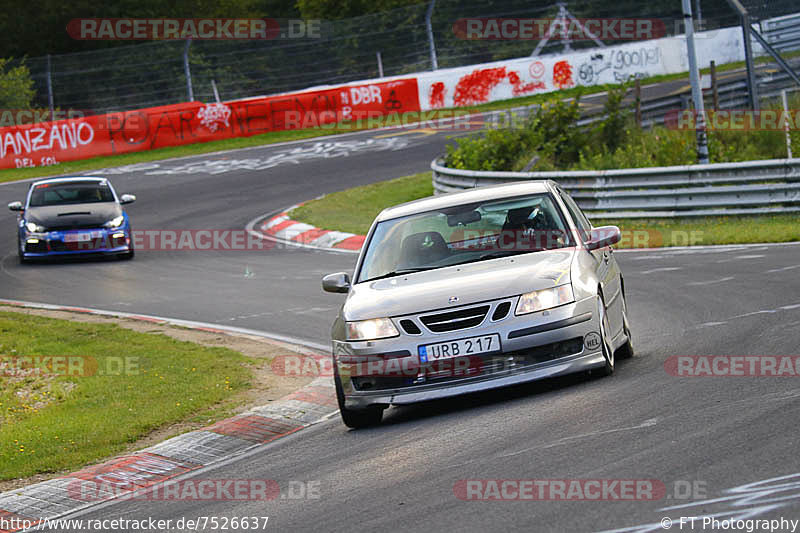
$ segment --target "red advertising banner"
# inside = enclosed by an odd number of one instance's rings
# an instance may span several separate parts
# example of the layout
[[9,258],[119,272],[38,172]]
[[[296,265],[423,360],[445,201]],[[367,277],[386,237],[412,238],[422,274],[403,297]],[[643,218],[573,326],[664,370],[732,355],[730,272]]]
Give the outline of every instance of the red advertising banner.
[[334,124],[340,121],[392,114],[420,112],[416,77],[396,81],[348,86],[227,102],[206,104],[194,102],[77,118],[0,128],[0,168],[15,168],[49,166],[60,162],[238,137],[244,137],[282,130],[301,129]]

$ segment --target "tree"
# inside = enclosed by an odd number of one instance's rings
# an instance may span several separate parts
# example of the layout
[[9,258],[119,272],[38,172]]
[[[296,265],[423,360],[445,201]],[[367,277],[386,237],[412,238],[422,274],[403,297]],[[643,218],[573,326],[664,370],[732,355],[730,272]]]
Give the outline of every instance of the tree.
[[0,109],[31,109],[32,102],[35,95],[34,84],[27,66],[23,62],[15,66],[11,66],[11,60],[0,58]]

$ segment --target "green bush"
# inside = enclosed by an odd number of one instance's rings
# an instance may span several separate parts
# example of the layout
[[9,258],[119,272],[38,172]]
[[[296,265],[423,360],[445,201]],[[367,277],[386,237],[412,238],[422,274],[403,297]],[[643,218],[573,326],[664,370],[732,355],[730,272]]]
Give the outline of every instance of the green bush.
[[520,159],[532,149],[538,145],[538,139],[540,135],[536,129],[526,125],[522,127],[503,127],[502,123],[500,127],[487,130],[483,135],[467,137],[459,141],[457,149],[451,145],[447,145],[447,165],[453,168],[458,168],[480,170],[511,170],[517,167]]
[[[605,118],[591,126],[583,127],[577,126],[580,113],[579,97],[567,102],[555,98],[547,102],[527,120],[516,120],[511,124],[503,124],[498,128],[458,140],[456,146],[448,146],[446,164],[453,168],[479,170],[520,171],[534,158],[538,158],[532,170],[595,170],[692,164],[696,162],[696,131],[659,127],[643,130],[633,122],[630,108],[626,107],[624,99],[629,89],[628,84],[609,88],[604,110]],[[786,158],[785,132],[779,131],[718,130],[708,132],[709,158],[712,163],[779,158]],[[800,157],[800,131],[796,128],[791,131],[793,156]],[[790,109],[800,108],[800,94],[790,99]],[[764,104],[765,109],[776,109],[781,107],[779,100]]]
[[31,109],[32,101],[35,95],[34,84],[30,74],[29,68],[23,63],[13,66],[11,64],[11,60],[0,58],[0,109]]
[[571,101],[552,100],[545,103],[533,114],[525,120],[513,115],[508,124],[504,121],[480,134],[459,139],[456,147],[449,144],[447,148],[446,165],[452,168],[480,170],[520,170],[536,156],[540,158],[537,168],[547,165],[564,165],[576,158],[584,141],[585,133],[577,124],[579,116],[579,97]]
[[619,136],[623,140],[615,150],[599,149],[589,146],[581,152],[580,159],[568,168],[576,170],[604,170],[618,168],[666,166],[685,164],[691,164],[696,162],[696,148],[694,138],[694,132],[668,129],[661,127],[656,127],[651,130],[647,131],[628,124]]

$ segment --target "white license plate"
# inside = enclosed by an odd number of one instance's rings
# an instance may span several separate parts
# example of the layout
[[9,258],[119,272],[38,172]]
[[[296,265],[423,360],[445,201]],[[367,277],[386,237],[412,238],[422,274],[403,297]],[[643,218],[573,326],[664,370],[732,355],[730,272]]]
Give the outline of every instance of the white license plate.
[[498,334],[486,335],[420,346],[418,348],[418,354],[421,363],[488,353],[496,352],[500,352],[500,338]]
[[90,241],[92,237],[90,233],[72,233],[64,235],[64,242],[83,242]]
[[64,242],[85,242],[89,241],[93,239],[101,238],[103,235],[102,231],[90,231],[92,232],[72,233],[68,233],[64,235]]

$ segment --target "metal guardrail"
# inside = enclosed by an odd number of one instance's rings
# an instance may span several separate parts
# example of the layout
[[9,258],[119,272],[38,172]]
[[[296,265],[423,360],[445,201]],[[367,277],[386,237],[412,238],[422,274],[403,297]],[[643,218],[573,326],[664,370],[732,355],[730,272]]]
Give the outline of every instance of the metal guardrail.
[[[523,180],[550,179],[557,181],[592,218],[652,218],[800,212],[800,158],[699,165],[691,165],[595,171],[510,172],[461,170],[444,167],[440,158],[432,162],[434,192],[438,194]],[[664,123],[666,112],[689,107],[689,97],[688,93],[651,99],[642,102],[642,127]],[[748,106],[746,80],[719,83],[718,91],[721,110]],[[798,90],[788,75],[782,72],[776,72],[759,80],[761,99],[778,97],[782,88],[792,91]],[[523,117],[537,109],[538,104],[526,107],[488,113],[496,121],[513,113]],[[601,120],[605,115],[598,113],[580,117],[578,125],[587,125]]]
[[553,179],[568,191],[582,209],[592,218],[652,218],[780,213],[800,212],[800,158],[753,161],[715,164],[590,171],[510,172],[461,170],[444,167],[441,158],[431,162],[434,191],[439,194],[472,188],[528,180]]
[[763,35],[769,44],[779,51],[788,51],[800,49],[800,13],[793,14],[762,21],[760,24]]

